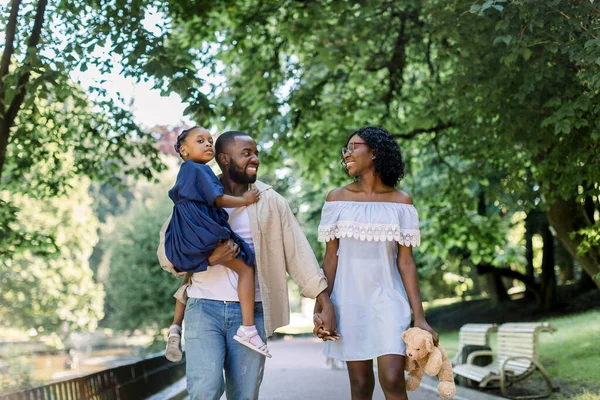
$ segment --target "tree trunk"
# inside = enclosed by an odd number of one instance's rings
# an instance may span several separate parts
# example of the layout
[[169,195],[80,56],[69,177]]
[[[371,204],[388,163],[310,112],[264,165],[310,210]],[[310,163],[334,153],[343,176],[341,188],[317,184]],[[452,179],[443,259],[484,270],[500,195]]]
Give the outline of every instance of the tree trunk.
[[[547,212],[549,222],[556,232],[558,238],[569,253],[577,260],[584,270],[590,277],[595,278],[600,272],[600,246],[591,247],[589,251],[584,254],[578,254],[577,250],[582,240],[581,236],[576,234],[572,238],[570,234],[583,228],[590,227],[591,222],[586,214],[584,207],[573,198],[566,200],[559,198],[550,207]],[[600,280],[594,279],[595,285],[600,288]]]
[[5,89],[4,77],[8,74],[12,57],[14,50],[14,41],[17,29],[18,15],[21,2],[20,0],[12,0],[10,15],[5,30],[5,40],[4,49],[0,63],[0,177],[1,177],[6,155],[6,149],[8,145],[9,133],[9,129],[5,129],[6,112],[5,99],[6,92]]
[[580,291],[583,292],[596,288],[596,284],[592,278],[584,271],[582,271],[582,274],[577,284]]
[[590,222],[593,224],[595,223],[595,209],[596,209],[592,196],[586,196],[584,200],[584,206],[585,212]]
[[[555,245],[555,254],[556,262],[559,267],[560,271],[560,278],[562,283],[565,283],[567,281],[571,281],[575,279],[575,270],[574,259],[568,252],[559,240],[556,240]],[[584,271],[583,276],[589,277]]]
[[[525,250],[526,266],[525,275],[533,281],[535,281],[535,272],[533,262],[534,255],[533,248],[533,236],[535,232],[537,218],[535,217],[540,213],[533,210],[530,210],[527,214],[525,222]],[[532,290],[530,286],[526,286],[525,297],[531,300],[537,299],[538,298]]]
[[525,249],[526,267],[526,271],[525,275],[534,280],[534,270],[533,259],[534,255],[533,248],[533,238],[535,226],[533,219],[533,212],[528,213],[527,217],[525,221],[525,239],[526,243]]
[[492,302],[494,305],[502,302],[509,301],[510,298],[502,281],[502,278],[516,279],[524,283],[535,295],[538,302],[540,297],[539,287],[536,284],[532,279],[517,271],[507,268],[499,268],[486,263],[481,263],[476,266],[477,272],[485,278]]
[[[26,86],[30,78],[30,72],[27,67],[25,72],[19,78],[17,84],[18,92],[6,109],[6,104],[2,103],[1,111],[2,113],[0,123],[0,178],[1,178],[6,156],[6,150],[8,145],[10,132],[23,103],[27,90]],[[29,57],[33,57],[37,55],[37,48],[40,41],[46,7],[47,5],[47,0],[39,0],[37,6],[32,32],[27,43],[27,52],[26,63],[30,62]],[[13,11],[15,18],[18,16],[19,0],[13,0],[7,35],[9,34],[11,29],[16,29],[16,25],[11,28],[10,25],[12,23]],[[10,63],[10,55],[3,54],[2,60],[1,71],[8,70],[4,65],[5,62]],[[12,43],[9,50],[12,51]],[[9,51],[7,47],[4,52]],[[4,93],[2,93],[2,98],[4,97]]]
[[488,273],[484,276],[487,288],[490,296],[491,302],[493,306],[510,301],[510,298],[503,283],[501,276],[497,274],[492,272],[493,273]]
[[542,224],[543,250],[542,272],[541,279],[541,301],[539,305],[541,309],[546,311],[551,309],[557,304],[557,294],[555,268],[554,253],[554,238],[550,229],[548,222],[544,221]]

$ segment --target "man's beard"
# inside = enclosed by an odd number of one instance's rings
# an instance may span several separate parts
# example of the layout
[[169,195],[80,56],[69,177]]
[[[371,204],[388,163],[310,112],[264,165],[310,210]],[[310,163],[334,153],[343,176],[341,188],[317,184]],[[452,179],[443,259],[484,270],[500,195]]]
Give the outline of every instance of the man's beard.
[[247,184],[254,183],[257,179],[256,175],[254,176],[248,176],[246,172],[245,168],[243,168],[232,160],[231,161],[228,170],[229,176],[232,181],[238,184]]

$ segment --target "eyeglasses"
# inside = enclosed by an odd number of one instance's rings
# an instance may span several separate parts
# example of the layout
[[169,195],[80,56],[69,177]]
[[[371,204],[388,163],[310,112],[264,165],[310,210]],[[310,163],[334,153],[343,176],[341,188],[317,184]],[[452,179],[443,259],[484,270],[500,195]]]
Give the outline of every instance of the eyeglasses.
[[362,142],[351,142],[346,145],[347,146],[342,147],[341,151],[343,157],[346,153],[351,154],[354,152],[356,144],[357,145],[365,145],[368,143]]

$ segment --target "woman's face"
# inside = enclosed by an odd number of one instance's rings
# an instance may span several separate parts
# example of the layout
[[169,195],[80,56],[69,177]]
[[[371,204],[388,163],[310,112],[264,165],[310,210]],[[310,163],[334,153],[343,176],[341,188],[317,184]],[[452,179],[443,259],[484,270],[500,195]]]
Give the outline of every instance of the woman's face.
[[360,136],[354,134],[350,139],[347,145],[342,150],[343,158],[350,176],[359,176],[364,171],[373,167],[373,151]]

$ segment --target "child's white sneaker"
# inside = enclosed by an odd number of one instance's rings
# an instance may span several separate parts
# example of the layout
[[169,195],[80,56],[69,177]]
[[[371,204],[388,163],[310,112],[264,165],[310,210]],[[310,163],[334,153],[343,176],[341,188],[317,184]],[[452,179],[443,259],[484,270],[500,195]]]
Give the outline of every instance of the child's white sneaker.
[[241,344],[269,358],[272,357],[266,345],[259,336],[255,326],[240,326],[236,334],[233,339],[237,341]]
[[166,349],[165,352],[165,356],[169,361],[174,362],[178,362],[182,360],[183,354],[181,348],[181,327],[178,325],[172,325],[169,329]]

